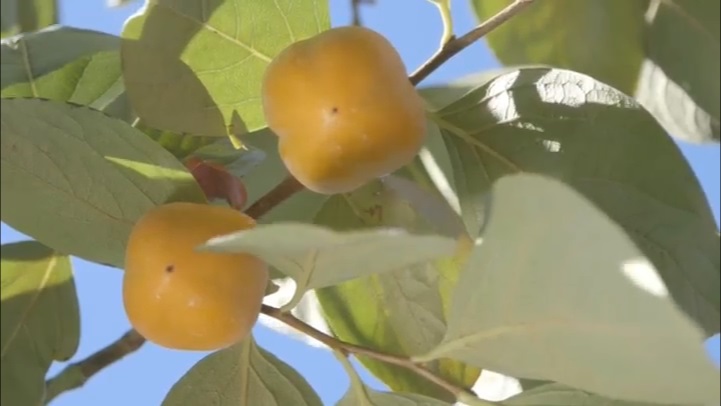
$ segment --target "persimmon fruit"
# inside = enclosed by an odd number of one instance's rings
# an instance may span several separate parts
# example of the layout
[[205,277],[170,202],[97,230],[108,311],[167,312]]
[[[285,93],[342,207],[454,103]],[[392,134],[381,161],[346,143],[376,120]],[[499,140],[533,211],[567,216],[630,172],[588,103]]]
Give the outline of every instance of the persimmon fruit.
[[261,259],[246,253],[217,253],[197,250],[197,247],[213,237],[252,228],[257,224],[252,218],[228,207],[186,202],[174,202],[155,207],[142,216],[132,229],[127,245],[123,283],[123,300],[126,313],[133,327],[148,340],[164,347],[183,350],[213,350],[226,347],[245,339],[257,320],[269,278],[268,267]]
[[365,27],[349,26],[329,29],[314,36],[291,44],[283,50],[270,62],[264,74],[261,91],[264,116],[269,127],[278,137],[279,154],[287,169],[306,188],[321,194],[345,193],[356,189],[373,179],[393,172],[409,163],[416,155],[424,143],[426,131],[425,103],[408,78],[403,61],[393,45],[379,33]]

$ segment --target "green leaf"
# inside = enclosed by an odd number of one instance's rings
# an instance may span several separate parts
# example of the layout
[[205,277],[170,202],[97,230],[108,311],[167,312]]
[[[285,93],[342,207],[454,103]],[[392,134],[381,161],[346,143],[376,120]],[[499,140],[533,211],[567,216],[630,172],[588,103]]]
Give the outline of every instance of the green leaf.
[[[560,68],[565,68],[584,73],[613,86],[628,94],[633,94],[643,58],[643,40],[644,14],[647,1],[611,0],[593,0],[579,1],[548,0],[536,2],[485,37],[490,48],[503,65],[545,64]],[[486,20],[512,2],[511,0],[470,0],[479,20]]]
[[122,267],[126,240],[135,221],[153,206],[172,201],[205,201],[202,192],[191,175],[180,162],[150,139],[124,122],[85,107],[38,99],[2,99],[1,141],[2,222],[62,252],[96,262]]
[[[504,406],[659,406],[659,403],[637,402],[605,398],[600,396],[563,385],[555,383],[551,383],[536,387],[526,391],[507,399],[500,403]],[[663,402],[664,405],[671,406],[668,402]]]
[[[195,152],[204,147],[212,146],[216,141],[226,141],[230,144],[228,139],[219,139],[216,137],[200,136],[196,136],[188,134],[179,134],[168,131],[164,131],[149,127],[140,122],[134,127],[143,132],[169,152],[175,157],[181,161],[191,155],[195,155]],[[232,149],[232,146],[228,145],[228,148]]]
[[0,54],[3,62],[2,75],[2,98],[32,97],[69,102],[88,106],[129,122],[134,118],[126,99],[121,75],[119,49],[120,41],[118,37],[99,32],[60,26],[55,26],[35,33],[23,34],[1,43]]
[[721,22],[721,3],[717,1],[686,1],[670,0],[653,2],[648,15],[650,19],[646,34],[646,60],[641,71],[639,85],[636,95],[640,101],[661,123],[671,134],[687,141],[699,142],[720,141],[719,121],[721,112],[720,102],[721,50],[720,30]]
[[195,405],[218,406],[255,405],[272,406],[322,406],[321,400],[302,376],[291,367],[258,345],[250,335],[243,342],[208,355],[191,368],[172,388],[164,400],[161,406],[176,406]]
[[3,38],[21,33],[36,31],[46,27],[56,24],[58,20],[57,0],[3,0],[0,4],[0,30]]
[[704,192],[690,167],[674,142],[638,103],[614,89],[582,74],[557,69],[535,68],[504,74],[435,113],[453,166],[454,184],[464,222],[471,235],[475,235],[484,222],[485,195],[493,181],[506,174],[524,172],[543,174],[563,180],[590,200],[615,221],[620,224],[658,269],[677,303],[711,335],[719,331],[721,299],[719,290],[721,261],[715,221]]
[[482,236],[456,286],[446,334],[441,344],[427,354],[413,358],[418,361],[449,357],[522,378],[551,380],[616,399],[664,403],[718,403],[720,375],[704,351],[702,331],[678,309],[653,266],[620,228],[590,202],[562,182],[540,175],[520,174],[503,177],[495,183],[489,199],[489,219]]
[[336,356],[339,360],[348,374],[350,379],[350,387],[343,397],[336,404],[336,406],[355,406],[359,405],[370,406],[451,406],[451,404],[432,398],[414,393],[398,393],[382,391],[377,391],[364,384],[347,358],[336,354]]
[[122,52],[125,82],[133,107],[148,125],[174,132],[224,137],[228,132],[228,126],[232,126],[230,132],[236,134],[259,129],[265,126],[260,97],[261,80],[266,66],[280,51],[293,42],[308,38],[330,27],[327,2],[319,0],[300,2],[289,0],[264,1],[226,0],[207,1],[201,4],[194,0],[154,0],[148,2],[142,13],[131,18],[124,26]]
[[65,361],[73,356],[79,344],[80,329],[79,310],[70,259],[35,241],[23,241],[2,245],[0,273],[2,305],[1,310],[0,344],[2,348],[0,356],[2,390],[0,394],[0,402],[4,405],[31,406],[43,404],[45,393],[45,377],[53,361]]
[[[486,37],[489,45],[500,61],[506,65],[537,63],[574,70],[591,76],[637,98],[660,122],[669,133],[686,141],[700,142],[719,141],[721,54],[719,29],[721,22],[719,1],[703,1],[591,0],[579,2],[568,2],[560,0],[548,0],[537,2]],[[510,3],[510,0],[470,0],[480,20],[488,18]]]
[[296,281],[297,287],[293,300],[284,307],[289,310],[300,300],[304,292],[311,289],[334,285],[348,280],[376,273],[385,272],[405,266],[426,262],[436,258],[452,254],[455,246],[454,241],[445,237],[429,235],[412,235],[401,229],[381,229],[346,232],[335,232],[324,227],[298,223],[278,223],[267,225],[259,225],[253,229],[216,237],[210,240],[202,248],[214,252],[247,252],[259,257]]
[[[343,283],[315,290],[329,326],[336,336],[345,341],[372,348],[380,348],[393,354],[406,355],[427,351],[440,342],[445,331],[444,303],[449,301],[449,290],[444,290],[446,279],[456,279],[455,269],[437,267],[437,261],[409,264],[387,272],[354,279]],[[378,227],[398,227],[414,232],[425,230],[424,219],[408,200],[404,200],[398,192],[401,185],[408,186],[409,180],[399,177],[400,173],[384,181],[376,181],[350,194],[332,196],[318,213],[315,222],[345,231],[371,229]],[[405,369],[359,356],[360,361],[375,375],[395,391],[416,393],[448,401],[454,400],[448,393]],[[431,371],[461,386],[471,387],[481,371],[451,360],[443,360],[427,365]],[[398,251],[387,245],[385,255],[394,255]],[[367,264],[373,255],[359,263]],[[394,189],[388,188],[389,183],[396,185]],[[452,242],[458,236],[452,234]]]

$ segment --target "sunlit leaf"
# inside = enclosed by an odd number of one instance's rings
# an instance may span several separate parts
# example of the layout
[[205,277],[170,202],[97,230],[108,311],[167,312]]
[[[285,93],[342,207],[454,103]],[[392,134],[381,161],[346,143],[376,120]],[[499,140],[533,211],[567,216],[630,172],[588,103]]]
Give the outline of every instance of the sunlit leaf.
[[647,14],[650,21],[647,25],[646,40],[646,60],[642,68],[636,94],[641,103],[654,114],[671,134],[687,141],[699,142],[720,141],[721,93],[721,1],[687,1],[669,0],[665,1],[653,1]]
[[[486,36],[489,46],[498,59],[505,65],[542,64],[579,71],[607,83],[629,94],[633,93],[643,58],[642,37],[646,1],[626,0],[592,0],[580,1],[546,0],[536,2],[503,25]],[[475,12],[480,20],[488,19],[513,1],[511,0],[470,0]]]
[[150,139],[124,122],[85,107],[39,99],[2,99],[1,136],[2,221],[19,231],[34,238],[59,251],[97,262],[122,267],[126,240],[135,221],[152,207],[170,201],[205,201],[202,192],[191,175],[179,161]]
[[561,179],[588,198],[616,222],[620,224],[658,269],[677,303],[702,326],[709,335],[719,331],[721,299],[720,282],[721,255],[716,235],[717,227],[706,197],[693,171],[674,142],[642,107],[630,97],[585,75],[558,69],[534,68],[503,74],[442,109],[435,116],[453,165],[454,184],[465,225],[471,235],[475,235],[484,222],[486,200],[485,195],[493,181],[506,174],[522,172],[538,173]]
[[34,97],[75,103],[85,105],[130,122],[134,118],[126,99],[121,75],[119,50],[120,42],[119,37],[95,31],[62,26],[52,26],[37,32],[22,34],[3,41],[0,47],[0,57],[2,64],[1,81],[3,98],[26,97]]
[[262,1],[218,0],[199,2],[192,0],[153,0],[147,2],[141,13],[131,18],[124,27],[122,53],[126,86],[133,105],[142,119],[151,126],[175,132],[214,136],[223,136],[229,131],[236,134],[259,129],[265,126],[260,99],[261,79],[266,66],[280,51],[293,42],[307,38],[330,27],[327,2],[319,0],[299,2],[291,0]]
[[[585,73],[630,95],[634,95],[660,122],[671,135],[689,141],[700,142],[719,141],[720,92],[721,12],[718,1],[704,1],[590,0],[578,2],[569,2],[561,0],[546,0],[532,5],[486,37],[491,48],[501,62],[506,65],[540,63]],[[479,19],[487,19],[512,1],[510,0],[471,0]]]
[[0,340],[1,351],[0,357],[2,389],[0,396],[2,405],[43,405],[45,390],[45,376],[53,361],[63,361],[69,359],[76,351],[79,343],[80,329],[79,310],[70,259],[35,241],[23,241],[2,245],[1,274],[1,293],[2,298]]
[[442,343],[425,355],[416,357],[417,361],[449,357],[519,377],[554,381],[616,399],[664,403],[709,404],[719,402],[720,375],[704,351],[702,331],[683,314],[669,296],[666,287],[651,263],[618,226],[581,195],[559,181],[539,175],[521,174],[501,178],[492,189],[488,207],[490,217],[479,242],[456,286],[446,334]]
[[370,274],[384,272],[410,265],[422,263],[440,257],[452,254],[455,244],[453,240],[441,236],[425,235],[412,235],[400,229],[385,229],[354,231],[341,233],[322,227],[307,224],[293,223],[278,223],[267,225],[260,225],[253,229],[214,238],[204,245],[204,249],[219,252],[246,252],[258,256],[288,276],[292,277],[297,283],[297,290],[291,303],[286,305],[288,309],[292,308],[306,290],[328,286]]

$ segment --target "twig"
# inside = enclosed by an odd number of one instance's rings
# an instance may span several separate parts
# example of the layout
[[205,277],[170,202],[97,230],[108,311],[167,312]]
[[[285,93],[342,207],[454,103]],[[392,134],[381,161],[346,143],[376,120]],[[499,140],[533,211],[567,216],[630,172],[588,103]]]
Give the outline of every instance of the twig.
[[427,77],[444,63],[461,51],[495,29],[532,4],[535,0],[515,0],[514,2],[464,35],[446,42],[436,53],[410,76],[410,81],[415,85],[419,83]]
[[46,389],[45,404],[49,403],[56,397],[64,392],[82,387],[89,378],[115,362],[139,349],[146,341],[136,330],[130,330],[117,340],[104,348],[98,351],[81,361],[71,364],[64,369],[57,375],[46,382]]
[[405,368],[430,381],[452,394],[457,398],[462,394],[470,395],[470,392],[465,389],[443,379],[421,365],[413,362],[408,358],[394,355],[344,342],[328,335],[318,330],[289,313],[285,313],[274,307],[263,304],[261,312],[266,315],[276,319],[317,340],[331,348],[345,355],[350,354],[359,355],[374,359],[383,362]]
[[253,203],[244,213],[255,219],[260,218],[276,206],[295,194],[305,189],[304,186],[291,175],[289,175],[283,180],[277,186]]
[[350,0],[352,17],[352,25],[361,26],[362,22],[360,16],[360,6],[364,4],[373,4],[376,0]]

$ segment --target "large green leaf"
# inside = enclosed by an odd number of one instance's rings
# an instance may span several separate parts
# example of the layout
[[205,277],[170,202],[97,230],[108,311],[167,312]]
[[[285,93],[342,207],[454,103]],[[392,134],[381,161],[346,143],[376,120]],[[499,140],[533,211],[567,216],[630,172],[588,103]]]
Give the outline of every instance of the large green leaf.
[[636,95],[642,104],[653,113],[670,133],[685,140],[697,142],[720,141],[721,95],[721,1],[687,1],[669,0],[652,2],[651,10],[646,15],[650,19],[646,34],[646,55]]
[[[534,63],[579,71],[616,87],[628,94],[633,94],[643,58],[642,38],[646,0],[589,0],[581,1],[546,0],[536,2],[503,25],[486,36],[487,43],[503,65],[514,65]],[[511,0],[470,0],[478,18],[484,21],[512,2]]]
[[[589,75],[637,98],[661,123],[669,133],[684,140],[698,142],[719,141],[721,54],[719,29],[721,25],[719,1],[705,1],[593,0],[569,2],[562,0],[546,0],[534,4],[487,36],[488,44],[501,62],[506,65],[540,63],[573,70]],[[470,0],[479,19],[486,19],[511,2],[510,0]]]
[[174,200],[205,201],[203,194],[192,176],[179,161],[146,136],[126,123],[86,107],[39,99],[2,99],[1,135],[2,222],[62,252],[96,262],[122,267],[126,241],[134,222],[150,208]]
[[336,232],[324,227],[298,223],[259,224],[255,229],[214,237],[202,247],[213,252],[247,252],[259,257],[296,281],[296,292],[292,300],[284,308],[289,309],[299,302],[305,291],[328,286],[375,273],[386,272],[414,264],[421,263],[452,254],[455,246],[454,240],[445,237],[429,235],[414,235],[399,229],[382,229],[342,232]]
[[720,283],[721,254],[719,250],[715,220],[700,184],[676,145],[651,116],[631,98],[585,75],[558,69],[532,68],[504,74],[437,112],[436,118],[453,165],[455,187],[466,226],[471,234],[475,234],[484,221],[485,194],[493,181],[505,174],[523,172],[546,174],[563,180],[581,192],[624,228],[660,271],[677,303],[703,327],[709,335],[719,331]]
[[2,38],[20,33],[31,32],[56,24],[58,20],[58,9],[56,0],[3,0],[0,3],[0,29]]
[[261,81],[265,68],[272,58],[288,45],[323,31],[330,26],[327,1],[320,0],[299,2],[291,0],[213,0],[200,3],[195,0],[150,0],[141,13],[130,19],[124,27],[122,53],[125,81],[132,105],[145,122],[152,126],[170,131],[200,135],[223,136],[229,131],[236,133],[256,130],[265,126],[260,98]]
[[68,360],[76,351],[79,343],[80,329],[79,310],[70,259],[35,241],[24,241],[2,245],[0,293],[2,299],[0,333],[0,357],[2,390],[0,396],[2,405],[33,406],[42,404],[45,396],[45,377],[52,362]]
[[[348,281],[344,283],[315,290],[330,329],[342,340],[400,355],[427,351],[440,341],[445,331],[445,305],[449,298],[445,280],[458,277],[454,273],[457,269],[436,267],[438,261],[407,264],[394,270]],[[394,180],[395,187],[391,189],[386,182],[376,181],[350,194],[333,196],[324,205],[316,216],[315,223],[330,226],[337,230],[372,229],[379,226],[401,227],[410,230],[421,231],[431,227],[430,222],[399,193],[398,181]],[[360,356],[360,361],[393,390],[405,392],[418,393],[447,401],[453,401],[449,394],[407,370]],[[428,367],[434,372],[462,386],[471,387],[481,371],[450,360],[430,363]],[[398,255],[397,251],[386,244],[381,254],[369,255],[361,264],[371,267],[373,255]],[[415,254],[420,260],[422,253],[420,248]]]
[[266,350],[257,345],[253,337],[250,336],[242,342],[231,347],[212,353],[201,360],[195,365],[173,386],[161,406],[177,406],[196,405],[219,406],[257,405],[270,406],[322,406],[321,400],[303,377],[291,367]]
[[0,94],[3,98],[34,97],[75,103],[88,106],[119,118],[130,121],[133,117],[126,99],[121,75],[119,49],[120,41],[118,37],[94,31],[61,26],[55,26],[39,32],[24,34],[2,42],[0,53],[2,60],[2,90]]
[[517,377],[550,380],[617,399],[663,403],[711,404],[720,402],[720,375],[705,352],[703,332],[678,309],[654,267],[621,228],[580,194],[560,181],[542,175],[519,174],[503,177],[494,184],[487,207],[490,217],[454,291],[447,331],[442,343],[425,355],[413,358],[421,362],[442,357],[450,357]]

